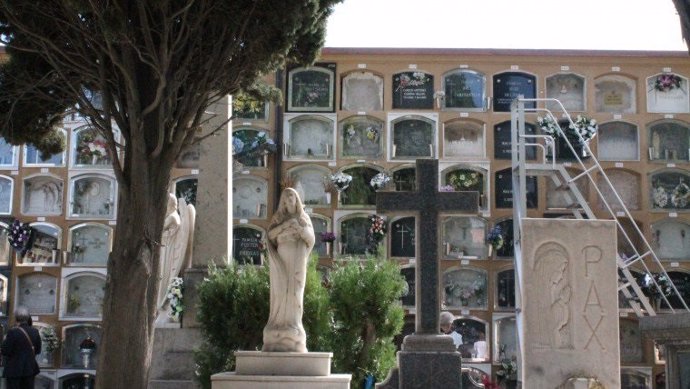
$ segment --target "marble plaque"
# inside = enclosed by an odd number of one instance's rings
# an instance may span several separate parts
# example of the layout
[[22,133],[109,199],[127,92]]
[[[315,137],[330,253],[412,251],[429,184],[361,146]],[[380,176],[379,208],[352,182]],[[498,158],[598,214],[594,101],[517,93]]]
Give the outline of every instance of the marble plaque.
[[294,188],[297,192],[304,205],[308,207],[314,206],[325,205],[329,204],[327,196],[324,187],[324,182],[330,174],[329,172],[321,170],[316,167],[305,167],[293,170],[292,177],[294,184]]
[[[517,72],[504,72],[493,76],[493,108],[495,112],[510,112],[510,106],[513,100],[522,94],[524,98],[536,98],[536,77],[527,73]],[[525,103],[525,108],[536,108],[535,102]]]
[[[546,78],[546,97],[559,100],[567,112],[581,112],[585,110],[585,79],[578,75],[570,73],[568,74],[557,74]],[[548,109],[554,112],[562,112],[561,106],[554,102],[548,101],[546,105]]]
[[637,368],[627,367],[625,368],[621,368],[621,388],[640,389],[652,389],[651,378],[651,368],[646,368],[646,370],[648,371],[641,371],[645,368]]
[[494,319],[495,339],[493,350],[493,360],[499,362],[504,359],[509,359],[518,358],[518,344],[517,325],[515,316],[509,316]]
[[412,266],[408,267],[403,267],[400,271],[405,280],[406,284],[403,295],[401,298],[401,302],[404,307],[415,307],[415,297],[416,299],[415,287],[416,283],[415,278],[415,267]]
[[690,176],[681,171],[665,171],[650,176],[651,185],[650,192],[650,197],[652,204],[652,208],[657,209],[677,209],[679,210],[690,209],[690,195],[687,188],[690,183]]
[[[97,369],[98,354],[101,337],[101,328],[94,325],[75,325],[63,327],[64,332],[62,350],[62,368],[84,368],[83,360],[79,346],[83,340],[89,337],[94,340],[97,345],[90,359],[89,369]],[[83,374],[79,374],[83,381]]]
[[416,226],[414,217],[407,217],[395,220],[391,223],[390,230],[391,241],[390,254],[393,257],[403,257],[412,258],[416,257],[416,244],[415,235]]
[[57,279],[51,275],[40,273],[35,273],[22,276],[17,278],[17,290],[16,301],[17,305],[21,305],[26,307],[32,315],[39,315],[54,314],[56,310],[57,284]]
[[371,179],[380,172],[379,171],[369,167],[362,166],[343,170],[343,172],[352,176],[352,180],[348,188],[341,195],[341,205],[375,205],[376,201],[376,192],[370,184]]
[[496,296],[495,294],[496,306],[499,309],[513,309],[516,307],[515,302],[515,272],[513,268],[501,271],[496,274]]
[[184,148],[180,153],[176,162],[176,168],[193,169],[199,169],[200,148],[201,149],[200,143],[195,143]]
[[690,226],[683,221],[671,220],[664,220],[651,225],[653,240],[655,247],[655,252],[660,259],[669,260],[686,260],[690,259]]
[[342,221],[340,227],[342,255],[365,255],[369,247],[367,236],[370,225],[370,223],[367,217],[355,217]]
[[502,247],[496,250],[496,257],[505,257],[512,258],[514,255],[514,243],[513,220],[511,219],[507,219],[496,223],[501,229],[501,235],[503,238],[504,243]]
[[445,104],[445,108],[457,108],[465,110],[480,111],[486,110],[486,79],[485,74],[470,70],[458,70],[444,76]]
[[60,215],[62,212],[64,182],[52,176],[35,176],[24,180],[24,188],[22,213],[29,215]]
[[635,161],[640,160],[638,131],[636,125],[624,122],[617,121],[601,124],[599,127],[597,138],[598,155],[600,160],[605,161]]
[[233,218],[265,218],[267,210],[267,183],[262,180],[250,178],[236,178],[233,182]]
[[92,176],[75,179],[73,184],[72,201],[72,215],[80,217],[100,219],[113,219],[115,208],[115,197],[114,180]]
[[5,141],[5,139],[0,137],[0,166],[5,167],[11,167],[17,165],[16,159],[18,150],[18,146],[13,146]]
[[[683,298],[686,303],[690,300],[690,274],[682,271],[669,271],[667,273],[672,282],[675,286],[679,293]],[[675,293],[668,297],[668,299],[672,308],[678,310],[683,310],[685,309],[682,303]],[[661,306],[662,309],[669,309],[666,303],[662,301]]]
[[288,71],[287,102],[287,112],[334,112],[335,77],[336,63],[318,63],[313,66],[304,68],[296,68]]
[[175,192],[176,198],[184,198],[187,204],[196,205],[198,182],[198,178],[187,178],[189,179],[178,180],[175,184]]
[[[546,182],[546,186],[547,190],[546,195],[546,203],[547,209],[565,209],[572,205],[576,200],[571,191],[559,190],[557,185],[553,181],[552,179],[547,177]],[[586,200],[588,198],[589,188],[589,181],[586,177],[575,181],[575,185]],[[573,177],[577,176],[581,172],[570,170],[568,170],[568,174]]]
[[[462,345],[459,346],[458,350],[461,354],[463,359],[480,359],[474,356],[476,352],[475,347],[475,343],[481,341],[486,342],[486,334],[488,329],[488,325],[481,321],[469,318],[459,318],[453,322],[455,329],[455,331],[462,335]],[[489,359],[488,353],[481,359]]]
[[621,363],[643,363],[643,348],[642,337],[639,326],[637,321],[631,320],[621,319],[619,332],[620,340]]
[[476,123],[457,121],[444,124],[444,136],[443,151],[444,157],[458,159],[458,158],[467,159],[473,159],[484,158],[485,152],[484,127]]
[[[315,243],[312,251],[317,253],[321,257],[327,256],[326,243],[321,240],[321,233],[325,232],[329,232],[328,227],[328,221],[322,217],[318,217],[314,215],[310,215],[310,219],[314,230],[315,238]],[[336,243],[331,243],[331,250],[333,249],[332,245]]]
[[686,113],[690,112],[690,108],[688,96],[688,79],[672,73],[660,74],[647,78],[646,87],[647,107],[647,111],[651,113]]
[[348,74],[342,78],[342,97],[341,106],[344,111],[362,112],[379,111],[383,110],[383,78],[371,72],[365,71],[353,72]]
[[294,119],[289,122],[289,157],[298,158],[332,159],[333,155],[334,129],[332,120],[321,117],[306,116]]
[[605,297],[616,295],[618,282],[616,267],[616,227],[614,221],[550,219],[533,219],[527,218],[522,221],[523,228],[522,241],[523,252],[519,284],[522,289],[522,306],[517,318],[519,327],[524,329],[521,344],[525,346],[523,352],[523,368],[521,372],[523,387],[533,389],[551,389],[555,383],[565,382],[574,370],[598,379],[606,387],[621,388],[619,375],[620,357],[618,313],[617,301]]
[[65,316],[74,317],[80,317],[97,318],[101,316],[105,285],[105,280],[100,277],[92,275],[85,275],[81,276],[75,276],[67,281],[67,288],[65,306]]
[[485,270],[468,268],[463,268],[447,271],[443,276],[443,300],[446,307],[452,308],[486,309],[488,297],[487,280],[487,275]]
[[[641,206],[641,185],[639,175],[625,170],[615,169],[608,169],[606,174],[618,195],[629,210],[639,210]],[[603,196],[613,211],[620,211],[623,209],[620,205],[609,185],[605,181],[600,175],[597,179],[597,185]],[[597,197],[598,208],[605,211],[606,208],[602,202],[600,197]]]
[[233,259],[236,264],[243,265],[248,264],[261,265],[262,261],[262,251],[261,247],[263,238],[262,232],[252,228],[244,227],[233,227]]
[[112,231],[109,227],[93,224],[87,224],[82,226],[73,228],[71,231],[70,243],[71,241],[70,256],[70,265],[89,266],[87,265],[106,266],[111,248],[111,235]]
[[[511,121],[504,121],[494,126],[494,159],[510,160],[512,156]],[[526,147],[525,152],[527,161],[536,159],[537,151],[537,147]],[[536,132],[536,126],[531,123],[525,123],[525,134],[530,135],[534,135]]]
[[29,144],[25,146],[24,153],[24,157],[25,165],[57,166],[64,166],[65,153],[58,153],[53,155],[46,158],[42,158],[40,151],[37,150],[35,146]]
[[340,139],[342,143],[342,158],[377,159],[383,157],[383,122],[375,118],[366,116],[356,116],[344,120],[340,125]]
[[[495,173],[495,202],[496,208],[508,208],[512,209],[513,205],[512,174],[511,169],[508,168]],[[527,204],[527,208],[533,209],[538,207],[538,188],[537,177],[528,175],[526,183],[527,195],[526,193]]]
[[482,259],[486,258],[487,252],[485,241],[487,223],[483,218],[466,216],[460,217],[453,216],[443,218],[442,223],[442,238],[443,246],[442,250],[446,258]]
[[393,109],[403,108],[404,109],[432,109],[434,105],[434,76],[420,71],[402,72],[393,75],[392,87],[393,91],[392,101]]
[[636,84],[635,80],[619,75],[606,75],[595,80],[595,110],[598,112],[621,113],[636,113]]
[[41,224],[34,224],[31,226],[33,230],[32,235],[33,243],[30,250],[27,251],[21,261],[22,264],[55,264],[58,260],[60,244],[60,231],[55,227],[51,225]]
[[393,158],[400,159],[414,159],[418,157],[428,157],[432,156],[435,143],[434,128],[434,123],[427,119],[403,119],[393,123]]
[[13,184],[13,180],[6,177],[0,176],[0,214],[10,214],[12,209],[12,200]]
[[74,141],[73,158],[72,163],[74,166],[95,168],[97,167],[106,168],[111,166],[111,160],[107,151],[107,145],[105,137],[99,134],[96,130],[88,128],[74,132]]
[[395,186],[395,191],[416,191],[416,179],[415,168],[403,168],[393,172],[393,182]]
[[650,143],[649,156],[650,160],[666,160],[671,161],[678,160],[687,161],[690,144],[690,130],[687,125],[681,122],[669,121],[664,121],[650,127]]

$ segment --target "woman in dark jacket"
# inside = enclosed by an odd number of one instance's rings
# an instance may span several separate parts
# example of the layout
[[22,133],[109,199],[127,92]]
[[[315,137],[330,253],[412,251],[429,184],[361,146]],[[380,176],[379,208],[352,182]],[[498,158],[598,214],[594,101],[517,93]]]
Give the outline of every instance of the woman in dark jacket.
[[15,311],[15,318],[17,325],[8,331],[7,335],[1,346],[1,352],[5,359],[5,366],[3,375],[6,379],[7,385],[7,389],[34,389],[34,377],[40,372],[35,356],[41,353],[41,339],[38,330],[31,326],[31,318],[27,309],[23,307],[18,307]]

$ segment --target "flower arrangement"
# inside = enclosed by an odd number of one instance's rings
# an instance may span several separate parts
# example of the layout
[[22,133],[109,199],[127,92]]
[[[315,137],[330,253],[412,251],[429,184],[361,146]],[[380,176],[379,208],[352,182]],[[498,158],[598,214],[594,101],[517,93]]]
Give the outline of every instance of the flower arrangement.
[[96,347],[96,342],[89,336],[87,336],[80,344],[79,348],[83,350],[94,350]]
[[277,150],[277,146],[274,140],[269,137],[265,131],[260,131],[252,138],[251,136],[252,132],[248,131],[238,131],[233,134],[232,142],[233,154],[236,157],[255,158],[263,155],[274,154]]
[[332,232],[322,232],[320,235],[321,241],[325,243],[331,243],[335,241],[336,237],[334,233]]
[[481,176],[479,173],[471,171],[457,171],[450,173],[448,179],[448,183],[454,187],[456,191],[457,190],[469,189],[479,184],[481,180]]
[[95,134],[89,131],[90,132],[83,132],[80,137],[77,147],[78,153],[78,162],[84,164],[89,164],[93,162],[94,157],[97,159],[102,158],[107,156],[107,146],[104,140],[96,137]]
[[15,219],[9,227],[8,236],[8,240],[11,246],[17,251],[21,254],[25,253],[29,248],[29,244],[32,233],[32,228],[26,223],[21,223],[19,220]]
[[489,232],[486,238],[486,243],[490,244],[496,251],[503,247],[504,241],[502,234],[502,230],[499,225],[494,225]]
[[387,229],[384,219],[380,216],[373,214],[369,216],[370,223],[371,221],[370,227],[368,231],[370,241],[377,243],[381,241],[385,236]]
[[539,116],[537,118],[537,123],[541,130],[545,133],[552,136],[552,137],[557,138],[559,135],[560,126],[551,115],[543,117]]
[[656,77],[654,87],[657,91],[664,92],[670,91],[677,88],[681,87],[682,78],[674,74],[662,74]]
[[184,284],[183,279],[179,277],[174,277],[168,287],[166,296],[169,300],[171,311],[169,315],[173,320],[178,321],[180,320],[180,316],[184,310],[183,301],[183,290]]
[[668,195],[666,191],[663,187],[659,186],[658,186],[653,189],[652,196],[654,205],[661,208],[665,207],[668,203]]
[[41,340],[46,352],[51,353],[59,349],[61,343],[60,339],[57,334],[54,327],[50,326],[45,327],[41,327],[40,332]]
[[330,179],[333,184],[338,192],[341,192],[347,189],[352,181],[352,176],[348,174],[341,172],[330,175]]
[[505,358],[500,361],[501,367],[496,373],[500,383],[505,380],[517,380],[517,362],[515,356],[511,358]]
[[370,180],[370,185],[374,190],[378,190],[383,188],[390,182],[391,178],[390,176],[383,172],[381,172],[377,174]]
[[377,142],[380,136],[380,129],[376,128],[372,126],[370,126],[365,129],[366,138],[372,142]]
[[[564,134],[567,136],[577,137],[578,141],[580,139],[577,134],[581,136],[584,142],[587,142],[593,138],[598,130],[598,125],[595,119],[592,119],[582,115],[578,115],[574,121],[568,127],[568,131]],[[537,124],[543,132],[556,138],[562,134],[559,132],[560,126],[551,115],[543,117],[539,116],[537,118]]]
[[685,208],[688,204],[688,197],[690,197],[690,187],[681,180],[677,186],[673,190],[671,194],[671,201],[675,208]]
[[454,192],[455,190],[454,186],[452,185],[444,185],[439,188],[439,192]]
[[668,297],[673,293],[673,289],[670,281],[666,275],[657,273],[650,274],[645,274],[642,285],[643,289],[649,297],[656,298]]
[[395,77],[395,81],[399,81],[399,85],[395,92],[401,90],[399,89],[404,89],[408,87],[421,86],[425,84],[429,80],[425,73],[421,72],[413,72],[411,78],[407,73],[403,73],[397,77]]

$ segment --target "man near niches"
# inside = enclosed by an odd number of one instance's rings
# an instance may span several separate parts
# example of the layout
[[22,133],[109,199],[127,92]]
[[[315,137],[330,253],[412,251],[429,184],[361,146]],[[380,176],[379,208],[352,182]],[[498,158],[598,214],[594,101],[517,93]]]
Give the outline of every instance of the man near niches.
[[442,334],[450,335],[453,339],[454,344],[456,349],[463,344],[462,335],[455,331],[453,327],[454,316],[448,311],[443,311],[440,315],[440,330]]
[[33,389],[35,376],[41,371],[36,361],[36,355],[41,353],[41,339],[38,330],[31,325],[31,318],[27,308],[19,306],[15,311],[15,316],[16,326],[9,330],[5,339],[0,347],[5,362],[4,366],[3,377],[6,379],[7,389]]

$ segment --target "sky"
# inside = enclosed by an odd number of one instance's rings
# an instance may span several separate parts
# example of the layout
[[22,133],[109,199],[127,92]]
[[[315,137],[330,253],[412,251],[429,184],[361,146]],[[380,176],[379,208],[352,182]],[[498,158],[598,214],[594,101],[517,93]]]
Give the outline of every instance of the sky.
[[545,49],[634,50],[659,50],[688,51],[681,35],[679,21],[672,0],[345,0],[336,6],[328,21],[325,47],[377,47]]

